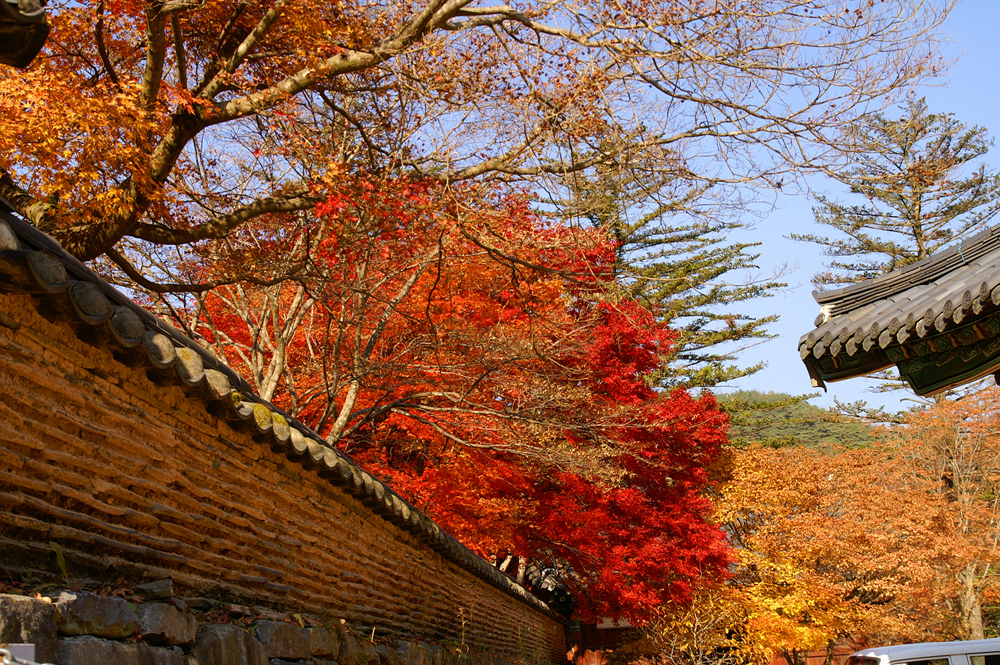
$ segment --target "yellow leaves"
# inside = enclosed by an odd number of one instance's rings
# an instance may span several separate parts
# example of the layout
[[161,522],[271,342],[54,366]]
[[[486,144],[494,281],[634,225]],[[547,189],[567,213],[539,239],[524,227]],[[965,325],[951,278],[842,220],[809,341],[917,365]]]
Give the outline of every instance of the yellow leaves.
[[3,164],[41,197],[57,191],[63,203],[73,207],[100,199],[108,199],[100,204],[121,208],[120,193],[108,192],[126,180],[142,184],[147,178],[146,154],[153,125],[136,106],[135,85],[116,91],[104,86],[90,86],[75,72],[56,72],[41,68],[19,73],[7,70],[0,74],[0,98],[4,99],[3,110],[5,121],[0,129],[0,153]]

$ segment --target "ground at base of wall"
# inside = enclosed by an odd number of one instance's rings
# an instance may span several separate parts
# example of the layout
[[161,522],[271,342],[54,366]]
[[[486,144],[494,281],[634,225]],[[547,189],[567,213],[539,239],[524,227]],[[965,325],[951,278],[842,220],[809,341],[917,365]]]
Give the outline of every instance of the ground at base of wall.
[[73,665],[533,665],[516,654],[489,654],[470,652],[463,643],[435,643],[377,634],[375,630],[349,626],[341,620],[278,612],[198,598],[175,597],[172,582],[168,579],[125,589],[95,593],[78,589],[54,589],[51,585],[35,588],[16,584],[2,585],[0,596],[0,645],[23,643],[35,645],[35,662]]

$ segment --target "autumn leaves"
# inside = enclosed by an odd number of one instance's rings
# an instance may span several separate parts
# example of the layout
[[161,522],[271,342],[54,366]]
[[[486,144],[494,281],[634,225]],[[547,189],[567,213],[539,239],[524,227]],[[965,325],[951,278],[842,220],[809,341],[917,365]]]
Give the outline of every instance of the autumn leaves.
[[839,3],[759,0],[744,3],[600,2],[495,5],[469,0],[366,2],[94,0],[52,8],[50,46],[30,69],[0,75],[0,193],[16,211],[216,350],[269,398],[372,469],[485,556],[505,551],[567,565],[579,613],[648,619],[659,604],[689,601],[700,582],[728,568],[733,556],[709,511],[706,469],[725,444],[726,419],[709,395],[694,395],[681,386],[710,387],[742,372],[717,345],[762,336],[762,324],[715,309],[765,292],[776,284],[744,284],[733,275],[754,265],[748,244],[727,244],[748,196],[823,156],[850,117],[933,72],[934,31],[944,12],[909,0],[888,0],[845,15]]

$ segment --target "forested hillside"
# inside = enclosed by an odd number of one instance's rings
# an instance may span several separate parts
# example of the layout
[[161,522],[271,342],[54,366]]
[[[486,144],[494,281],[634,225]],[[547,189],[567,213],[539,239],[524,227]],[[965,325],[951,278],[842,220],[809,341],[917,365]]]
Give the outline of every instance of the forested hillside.
[[847,420],[833,412],[816,407],[805,400],[785,393],[765,392],[750,390],[735,392],[719,396],[720,405],[731,414],[730,442],[738,447],[751,443],[775,447],[794,445],[816,448],[828,447],[833,445],[849,448],[865,446],[872,442],[871,428],[867,425]]

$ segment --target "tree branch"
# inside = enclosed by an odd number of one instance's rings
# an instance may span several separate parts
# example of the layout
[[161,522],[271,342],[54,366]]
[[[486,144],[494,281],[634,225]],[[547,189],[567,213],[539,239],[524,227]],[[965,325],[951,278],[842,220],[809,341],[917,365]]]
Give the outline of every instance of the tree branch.
[[172,31],[176,61],[177,61],[178,79],[179,85],[183,90],[187,90],[188,85],[187,76],[187,69],[185,51],[183,41],[183,35],[178,14],[175,12],[170,14]]
[[221,286],[243,283],[248,283],[263,287],[276,285],[291,278],[288,274],[269,280],[263,280],[247,275],[203,282],[195,284],[173,283],[163,284],[151,281],[140,272],[115,248],[110,248],[104,252],[129,278],[133,280],[143,288],[155,293],[203,293]]
[[238,47],[222,68],[222,72],[217,72],[212,79],[199,94],[199,98],[212,99],[222,88],[224,84],[222,73],[231,74],[236,71],[251,51],[272,26],[286,5],[289,4],[290,0],[277,0],[271,8],[266,12],[257,25]]
[[116,88],[120,88],[120,81],[115,70],[111,63],[104,37],[104,24],[105,4],[105,0],[99,0],[95,9],[96,19],[94,29],[96,45],[103,65],[109,77]]
[[155,5],[147,9],[146,54],[146,65],[141,86],[139,104],[148,114],[152,113],[157,102],[161,83],[166,52],[166,44],[165,35],[166,17]]
[[130,235],[137,238],[162,245],[179,245],[206,239],[217,239],[222,238],[247,221],[268,213],[301,211],[312,207],[321,199],[308,194],[308,190],[303,187],[295,191],[284,194],[259,199],[226,215],[215,218],[189,229],[175,229],[160,225],[141,223],[135,226]]
[[6,170],[0,167],[0,196],[8,202],[15,211],[32,222],[38,228],[44,226],[45,217],[53,207],[51,201],[37,199],[17,185]]

